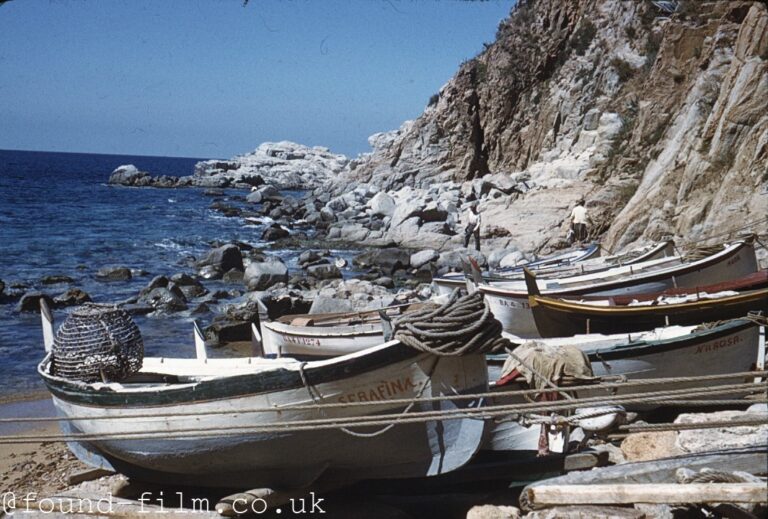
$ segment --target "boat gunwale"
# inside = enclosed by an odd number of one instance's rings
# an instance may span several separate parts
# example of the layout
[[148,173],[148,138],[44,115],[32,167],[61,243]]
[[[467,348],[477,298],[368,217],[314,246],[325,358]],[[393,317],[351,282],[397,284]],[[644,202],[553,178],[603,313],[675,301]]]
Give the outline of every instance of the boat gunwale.
[[[382,334],[382,329],[380,325],[376,328],[377,324],[366,324],[327,326],[316,327],[308,326],[298,326],[272,321],[262,323],[262,327],[269,329],[273,333],[291,336],[301,337],[324,338],[346,337],[350,335],[355,336],[373,336]],[[333,330],[341,328],[345,328],[346,332],[337,332]],[[292,329],[285,329],[282,327],[289,327]],[[362,328],[369,328],[365,330],[359,330]]]
[[304,380],[313,385],[328,383],[368,373],[395,363],[411,359],[419,363],[418,357],[430,357],[395,340],[366,349],[334,358],[307,362],[296,361],[297,370],[281,366],[270,370],[216,377],[205,377],[200,380],[161,387],[149,387],[134,391],[111,387],[107,384],[96,388],[90,383],[69,380],[47,373],[46,368],[51,356],[46,356],[38,365],[38,372],[52,395],[68,403],[93,407],[123,407],[138,408],[172,406],[183,404],[193,404],[253,396],[305,388]]
[[656,305],[620,306],[601,306],[564,300],[547,296],[535,295],[529,295],[529,303],[531,307],[538,306],[554,309],[559,312],[590,314],[605,316],[615,316],[632,315],[641,313],[648,314],[663,314],[686,309],[692,310],[701,309],[707,309],[713,306],[746,303],[763,298],[768,298],[768,288],[763,288],[734,295],[679,303]]
[[[645,273],[638,274],[629,278],[592,283],[574,287],[559,289],[547,289],[542,295],[551,296],[588,294],[595,291],[627,287],[668,279],[713,266],[727,260],[731,257],[738,254],[752,242],[747,240],[741,240],[728,246],[723,250],[694,262],[679,265]],[[528,291],[524,290],[497,288],[487,284],[480,284],[478,289],[485,294],[502,298],[521,299],[528,300]]]

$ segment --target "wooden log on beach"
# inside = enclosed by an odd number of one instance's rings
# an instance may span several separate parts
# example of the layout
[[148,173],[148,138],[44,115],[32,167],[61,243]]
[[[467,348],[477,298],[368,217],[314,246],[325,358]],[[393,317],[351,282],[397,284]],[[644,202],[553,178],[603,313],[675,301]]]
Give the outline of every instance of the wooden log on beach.
[[530,487],[525,490],[528,503],[535,508],[552,506],[589,504],[594,505],[613,505],[642,503],[655,504],[700,504],[723,503],[768,503],[768,487],[762,483],[694,483],[690,484],[631,484],[547,485]]

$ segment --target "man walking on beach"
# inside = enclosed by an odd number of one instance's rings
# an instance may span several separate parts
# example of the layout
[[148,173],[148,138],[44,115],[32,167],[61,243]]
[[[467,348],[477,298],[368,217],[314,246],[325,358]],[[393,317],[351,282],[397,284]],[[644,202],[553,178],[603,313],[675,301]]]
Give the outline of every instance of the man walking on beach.
[[588,218],[586,209],[584,206],[584,200],[580,199],[577,204],[573,209],[571,215],[571,229],[573,232],[573,239],[580,243],[587,239],[587,222]]
[[465,230],[464,247],[468,249],[469,242],[472,235],[474,235],[475,241],[475,246],[478,252],[480,251],[480,234],[481,218],[478,213],[476,205],[472,205],[466,213],[467,226]]

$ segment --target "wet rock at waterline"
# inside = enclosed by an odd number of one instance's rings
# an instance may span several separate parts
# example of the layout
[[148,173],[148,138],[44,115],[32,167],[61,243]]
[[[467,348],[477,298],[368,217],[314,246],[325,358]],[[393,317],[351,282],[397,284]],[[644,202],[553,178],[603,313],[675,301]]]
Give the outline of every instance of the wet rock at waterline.
[[228,244],[215,248],[208,252],[204,258],[197,262],[198,267],[204,267],[208,266],[213,267],[223,273],[231,269],[244,270],[243,263],[242,254],[239,247],[234,244]]
[[30,291],[23,295],[17,304],[16,309],[17,312],[40,312],[40,300],[44,299],[49,306],[53,306],[53,300],[49,295],[35,291]]
[[53,301],[55,307],[64,307],[80,305],[92,301],[90,295],[84,291],[78,288],[70,288],[70,289],[54,298]]
[[40,283],[44,285],[65,284],[74,282],[74,279],[70,277],[65,275],[58,274],[56,275],[49,275],[45,276],[40,279]]
[[131,269],[125,267],[115,266],[106,266],[101,268],[96,272],[95,277],[100,280],[105,281],[126,281],[132,279],[133,275]]

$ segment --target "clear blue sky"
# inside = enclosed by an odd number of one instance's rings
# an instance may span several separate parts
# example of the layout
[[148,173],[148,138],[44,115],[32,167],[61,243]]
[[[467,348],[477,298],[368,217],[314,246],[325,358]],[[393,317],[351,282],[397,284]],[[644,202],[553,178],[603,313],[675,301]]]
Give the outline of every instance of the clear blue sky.
[[0,149],[15,149],[208,157],[227,157],[251,150],[263,141],[287,139],[310,145],[327,145],[334,151],[352,155],[369,150],[366,138],[372,133],[397,128],[404,120],[418,117],[430,97],[453,75],[460,63],[481,51],[483,42],[493,41],[498,22],[508,15],[514,0],[475,2],[420,0],[252,0],[246,7],[236,0],[14,0],[0,6]]

